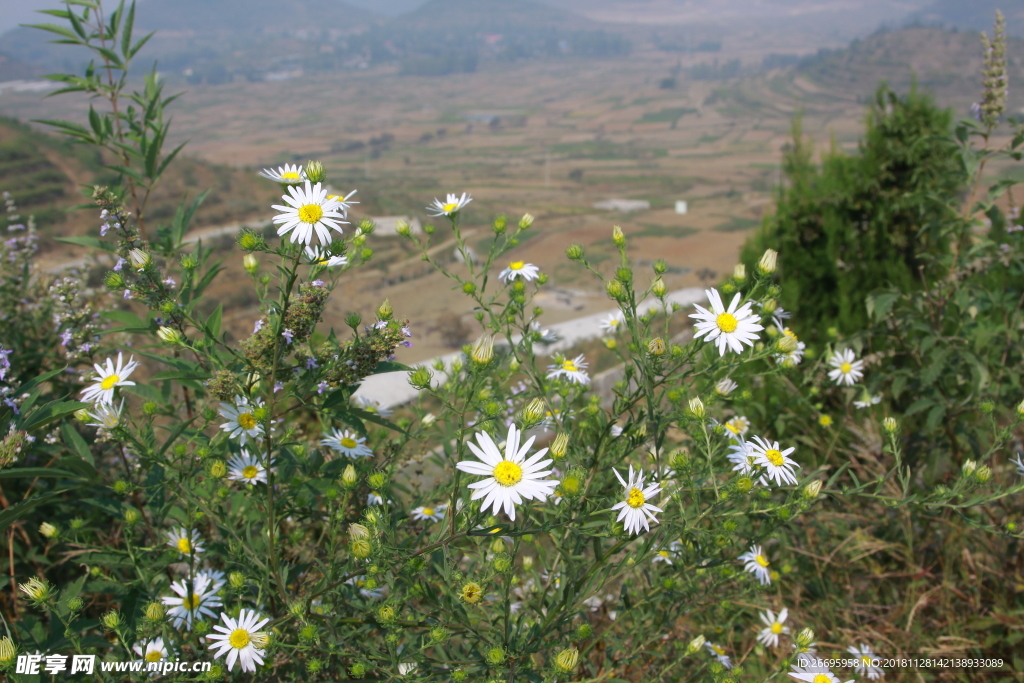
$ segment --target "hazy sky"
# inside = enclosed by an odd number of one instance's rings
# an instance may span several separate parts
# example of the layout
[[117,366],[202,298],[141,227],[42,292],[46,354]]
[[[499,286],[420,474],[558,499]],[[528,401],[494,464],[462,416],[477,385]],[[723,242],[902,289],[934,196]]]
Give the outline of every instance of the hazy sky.
[[0,0],[0,34],[24,23],[42,23],[47,22],[47,17],[37,14],[35,10],[60,8],[63,4],[58,0]]

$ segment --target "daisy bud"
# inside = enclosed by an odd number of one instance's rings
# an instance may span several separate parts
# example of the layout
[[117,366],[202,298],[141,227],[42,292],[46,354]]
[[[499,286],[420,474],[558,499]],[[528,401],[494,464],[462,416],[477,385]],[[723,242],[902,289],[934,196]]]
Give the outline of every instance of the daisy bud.
[[369,484],[370,488],[376,491],[383,489],[387,483],[387,477],[386,473],[380,471],[376,471],[367,476],[367,483]]
[[32,577],[27,581],[19,585],[19,589],[27,595],[31,600],[38,601],[44,601],[51,597],[52,593],[52,588],[49,583],[36,577]]
[[689,399],[688,406],[690,414],[694,417],[702,420],[705,416],[705,408],[703,403],[699,397]]
[[614,279],[607,282],[606,287],[607,294],[612,298],[618,300],[624,296],[625,290],[622,284],[619,280]]
[[964,462],[962,468],[962,472],[963,476],[968,477],[972,475],[977,467],[977,463],[973,460],[968,460]]
[[612,236],[614,244],[618,247],[625,245],[626,241],[624,234],[620,226],[615,225],[617,226],[613,226]]
[[687,647],[687,654],[695,654],[703,648],[706,639],[703,635],[699,635],[692,640],[691,640]]
[[83,609],[84,605],[84,600],[79,597],[74,597],[67,600],[66,603],[68,610],[72,612],[77,612]]
[[39,533],[46,538],[51,539],[55,538],[59,532],[57,528],[53,525],[47,522],[42,522],[39,527]]
[[13,660],[16,656],[17,650],[15,645],[9,636],[4,636],[0,641],[0,663],[7,663]]
[[560,459],[566,455],[569,439],[568,435],[565,433],[561,433],[556,436],[550,447],[549,452],[555,459]]
[[347,488],[354,488],[358,481],[358,476],[353,464],[348,464],[342,474],[341,483]]
[[246,578],[244,574],[236,571],[237,572],[231,572],[228,576],[228,581],[232,588],[236,590],[240,590],[246,585]]
[[379,319],[386,320],[390,318],[393,314],[393,310],[391,305],[389,299],[385,299],[385,301],[378,307],[377,312]]
[[105,628],[112,631],[117,629],[121,625],[122,621],[120,613],[116,610],[110,610],[101,617],[101,622]]
[[546,412],[546,408],[543,400],[539,398],[534,398],[523,410],[522,416],[524,425],[530,425],[534,424],[543,418]]
[[734,269],[733,277],[736,281],[741,282],[745,280],[746,274],[746,269],[744,264],[740,263],[735,266]]
[[411,227],[409,223],[404,219],[398,219],[396,222],[396,230],[397,234],[407,237],[411,235]]
[[787,329],[778,338],[776,342],[778,349],[784,353],[790,353],[797,350],[799,341],[796,335]]
[[761,258],[758,265],[758,269],[761,274],[766,275],[775,272],[777,265],[777,252],[772,249],[767,249]]
[[815,635],[812,629],[808,628],[804,628],[796,635],[796,644],[801,647],[809,647],[814,641]]
[[564,497],[571,498],[578,496],[581,492],[583,481],[582,473],[575,470],[565,477],[559,485],[559,489]]
[[506,553],[500,553],[492,558],[492,566],[497,573],[509,573],[513,568],[513,563],[511,557]]
[[1017,405],[1016,412],[1018,419],[1024,420],[1024,399]]
[[369,509],[365,511],[364,516],[365,521],[371,525],[375,526],[379,524],[381,520],[379,513],[373,509]]
[[75,411],[74,416],[78,421],[83,422],[87,422],[92,419],[87,409],[83,408]]
[[160,340],[168,344],[173,345],[179,344],[182,340],[181,333],[177,330],[168,326],[162,326],[157,330],[157,335]]
[[656,297],[660,298],[664,297],[667,292],[667,288],[663,280],[659,277],[653,282],[651,290]]
[[519,221],[519,228],[522,230],[528,229],[533,223],[535,219],[533,215],[526,213],[521,218]]
[[351,541],[351,547],[353,555],[359,559],[367,559],[372,553],[372,545],[369,540],[359,538],[361,539],[355,539]]
[[450,634],[444,626],[438,625],[431,628],[429,632],[432,643],[441,643],[448,639]]
[[349,535],[351,539],[370,539],[370,534],[369,530],[366,526],[357,523],[354,523],[349,525]]
[[243,268],[251,275],[257,272],[259,265],[259,260],[254,254],[248,253],[243,258]]
[[567,256],[570,260],[581,260],[584,256],[584,251],[582,245],[574,243],[567,247],[565,252]]
[[802,494],[805,499],[812,500],[816,498],[819,495],[822,485],[821,481],[816,480],[811,482],[803,489]]
[[501,215],[496,217],[492,224],[492,228],[495,234],[502,234],[506,231],[507,227],[507,216]]
[[320,183],[326,180],[326,172],[322,163],[318,161],[309,161],[305,168],[306,176],[311,183]]
[[665,342],[660,338],[654,338],[648,342],[647,347],[648,353],[653,356],[660,356],[664,354],[666,349]]
[[494,340],[492,335],[485,335],[476,341],[473,347],[470,355],[472,360],[479,365],[486,365],[493,359],[494,353]]
[[377,609],[377,619],[383,624],[389,624],[394,622],[398,616],[393,606],[389,605],[384,605]]
[[979,482],[983,483],[987,482],[991,477],[992,472],[990,468],[986,465],[982,465],[977,468],[974,474],[975,479]]
[[140,514],[137,509],[133,508],[127,508],[124,512],[124,520],[128,525],[133,525],[138,522],[140,518]]
[[468,604],[475,604],[479,602],[483,595],[483,590],[481,586],[474,582],[470,582],[463,585],[460,591],[460,596],[462,600]]
[[555,665],[558,670],[563,673],[570,673],[574,671],[578,664],[579,660],[579,652],[575,647],[563,650],[556,655]]
[[147,252],[138,248],[136,248],[129,251],[129,259],[134,267],[140,271],[150,264],[151,260],[151,255]]
[[522,566],[525,571],[530,571],[533,566],[534,560],[533,556],[526,555],[528,556],[523,556],[522,561]]
[[452,680],[456,683],[461,683],[468,679],[468,672],[462,669],[457,669],[452,672]]
[[891,417],[885,417],[882,423],[883,429],[889,434],[895,434],[898,429],[899,425],[895,418]]
[[486,652],[486,659],[488,663],[495,666],[501,664],[505,658],[505,652],[503,648],[499,647],[493,647]]
[[111,271],[105,276],[104,283],[108,288],[114,290],[123,289],[126,283],[123,277],[119,272]]
[[995,403],[989,400],[981,402],[979,407],[982,413],[988,415],[994,412],[995,407]]
[[159,622],[163,620],[165,613],[164,606],[159,602],[152,602],[145,608],[145,619],[151,622]]
[[210,462],[208,469],[210,476],[216,479],[221,479],[227,475],[227,465],[221,460],[215,459]]

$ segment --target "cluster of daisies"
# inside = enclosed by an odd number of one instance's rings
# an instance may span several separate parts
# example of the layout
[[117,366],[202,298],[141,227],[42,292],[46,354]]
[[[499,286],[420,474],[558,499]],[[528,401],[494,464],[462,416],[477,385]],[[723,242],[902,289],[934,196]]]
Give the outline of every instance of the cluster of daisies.
[[[173,626],[180,630],[193,630],[196,621],[209,618],[219,622],[212,626],[215,633],[207,635],[214,657],[224,656],[227,668],[231,671],[237,661],[243,671],[255,672],[257,665],[262,665],[265,648],[268,642],[268,634],[261,629],[270,621],[252,610],[241,609],[238,617],[234,618],[221,610],[217,620],[217,611],[224,609],[219,593],[225,585],[225,576],[223,572],[211,569],[200,569],[169,585],[173,595],[160,598],[166,610],[165,615]],[[196,563],[196,558],[204,552],[204,545],[198,530],[181,527],[167,531],[167,545],[179,553],[183,562],[192,568]],[[147,662],[158,662],[175,654],[172,646],[160,637],[134,645],[134,651]]]

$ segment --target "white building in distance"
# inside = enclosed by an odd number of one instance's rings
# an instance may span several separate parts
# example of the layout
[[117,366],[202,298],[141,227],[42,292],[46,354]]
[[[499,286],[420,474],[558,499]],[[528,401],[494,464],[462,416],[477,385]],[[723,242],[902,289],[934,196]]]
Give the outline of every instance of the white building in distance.
[[645,200],[608,199],[594,204],[593,208],[611,211],[630,212],[650,209],[650,202]]

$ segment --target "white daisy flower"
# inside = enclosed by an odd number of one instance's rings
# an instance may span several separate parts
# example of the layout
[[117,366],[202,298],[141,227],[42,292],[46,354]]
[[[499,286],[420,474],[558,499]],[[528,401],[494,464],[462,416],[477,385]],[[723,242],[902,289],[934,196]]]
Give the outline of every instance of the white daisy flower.
[[237,659],[243,671],[255,672],[257,664],[263,665],[263,649],[268,642],[268,634],[259,630],[269,622],[269,618],[262,618],[254,611],[242,608],[238,620],[230,618],[225,612],[220,615],[224,626],[217,624],[212,627],[220,633],[208,635],[207,639],[215,642],[210,646],[216,658],[226,654],[226,664],[230,672]]
[[716,393],[721,396],[727,396],[733,392],[738,386],[738,384],[730,378],[726,377],[717,382],[715,388]]
[[648,519],[653,522],[659,523],[653,513],[664,510],[647,502],[648,499],[658,494],[661,489],[659,484],[655,483],[644,488],[644,475],[642,471],[634,472],[632,465],[629,465],[628,480],[623,480],[618,471],[613,468],[614,474],[625,489],[626,500],[613,505],[612,510],[621,510],[616,521],[624,521],[624,528],[627,533],[639,535],[641,524],[646,531],[650,530]]
[[766,470],[765,476],[769,479],[774,479],[779,486],[787,483],[795,485],[797,481],[793,469],[801,467],[788,457],[796,448],[792,446],[784,451],[780,450],[779,442],[770,442],[757,436],[752,438],[754,442],[750,447],[750,452],[755,458],[754,463]]
[[582,354],[573,359],[564,359],[548,367],[547,379],[565,378],[567,380],[580,384],[588,384],[590,379],[586,372],[588,365]]
[[652,563],[665,563],[669,565],[674,565],[672,559],[678,552],[681,545],[679,541],[672,541],[668,546],[659,550],[652,559]]
[[716,644],[706,641],[705,646],[712,655],[727,669],[732,669],[731,658],[725,654],[725,650]]
[[307,178],[304,168],[299,165],[294,165],[286,164],[276,169],[264,169],[259,174],[260,176],[274,181],[280,184],[289,185],[295,185],[302,184]]
[[106,358],[106,365],[94,364],[96,375],[93,379],[95,383],[82,391],[82,400],[86,402],[93,402],[112,405],[114,396],[115,387],[122,386],[134,386],[135,382],[127,381],[127,377],[138,367],[139,363],[134,361],[134,356],[130,357],[129,362],[124,365],[123,356],[119,351],[116,367],[110,357]]
[[222,430],[228,432],[230,437],[239,439],[240,445],[244,446],[248,438],[255,439],[263,435],[263,425],[258,422],[254,415],[254,411],[262,405],[262,401],[257,399],[255,404],[250,404],[248,398],[240,395],[236,395],[234,405],[226,403],[220,403],[220,409],[219,414],[228,421],[220,426]]
[[828,377],[840,385],[852,386],[863,377],[863,360],[857,360],[852,350],[848,348],[841,351],[837,351],[828,362],[834,369],[828,372]]
[[612,437],[617,437],[622,435],[624,431],[623,427],[617,424],[613,424],[610,429],[610,433]]
[[769,566],[770,562],[765,555],[760,545],[752,545],[748,553],[739,556],[738,560],[745,563],[744,570],[754,574],[758,580],[763,585],[770,585],[771,582]]
[[[367,505],[383,505],[385,501],[383,497],[379,492],[375,491],[369,491],[367,498]],[[393,501],[387,501],[390,503]]]
[[444,517],[444,512],[447,506],[443,504],[436,506],[420,506],[411,510],[411,516],[414,521],[429,521],[440,522]]
[[488,433],[482,431],[477,433],[478,446],[469,441],[465,442],[481,462],[461,461],[455,466],[461,471],[488,478],[468,485],[473,490],[471,500],[485,499],[480,509],[485,512],[490,507],[496,515],[503,508],[510,520],[515,521],[515,505],[521,504],[524,498],[542,501],[551,494],[558,481],[542,479],[552,471],[542,469],[552,463],[551,459],[542,459],[549,450],[544,447],[527,460],[526,456],[536,437],[531,437],[520,447],[521,433],[514,424],[509,426],[504,457]]
[[459,195],[448,193],[446,202],[442,203],[440,199],[435,198],[430,206],[426,207],[428,211],[434,211],[430,215],[435,217],[442,216],[450,216],[458,212],[473,200],[464,192],[460,199]]
[[191,629],[194,621],[206,617],[214,618],[216,615],[212,608],[219,608],[223,603],[216,593],[220,586],[213,586],[211,576],[198,573],[192,582],[191,592],[189,588],[189,582],[187,578],[171,583],[170,588],[177,596],[162,597],[162,603],[169,608],[166,614],[174,627]]
[[148,664],[155,664],[161,662],[170,656],[170,652],[164,643],[163,638],[156,638],[147,642],[137,643],[133,646],[133,650],[144,662],[144,669],[148,668]]
[[750,421],[744,416],[737,415],[724,423],[725,428],[734,435],[742,439],[748,431],[750,426]]
[[531,331],[535,332],[539,337],[538,342],[542,344],[552,344],[558,341],[559,339],[558,335],[549,329],[543,329],[538,321],[533,321],[530,326]]
[[742,353],[744,344],[753,346],[758,337],[757,333],[764,329],[751,309],[751,302],[747,302],[737,308],[742,294],[736,293],[727,310],[723,305],[720,295],[716,289],[706,290],[712,310],[708,310],[699,305],[695,304],[698,313],[688,316],[697,320],[695,338],[706,335],[706,341],[715,341],[721,357],[725,354],[727,347],[736,353]]
[[[797,663],[793,664],[792,669],[788,674],[791,678],[808,683],[840,683],[840,679],[826,666],[824,661],[818,658],[798,658]],[[853,683],[852,679],[846,683]]]
[[[729,446],[730,453],[727,455],[727,459],[734,465],[733,470],[744,476],[751,476],[757,473],[757,466],[755,456],[752,451],[752,447],[750,443],[740,439],[738,443]],[[763,474],[754,483],[763,486],[768,486],[768,483]]]
[[624,321],[624,317],[621,311],[615,311],[600,321],[600,329],[610,334],[614,334],[620,330]]
[[307,246],[304,249],[304,254],[311,264],[329,267],[335,267],[347,265],[348,261],[346,256],[330,256],[327,251],[318,246],[315,247]]
[[1018,453],[1016,459],[1010,462],[1016,465],[1018,475],[1024,476],[1024,461],[1022,461],[1022,454]]
[[793,368],[801,363],[806,351],[806,343],[798,340],[796,349],[791,351],[777,354],[774,357],[776,362],[785,368]]
[[[327,194],[327,199],[336,201],[339,205],[338,209],[343,215],[347,217],[347,212],[351,205],[359,203],[360,202],[350,201],[350,198],[356,194],[358,190],[352,190],[348,195],[332,194]],[[357,228],[356,233],[357,236],[363,234],[361,229]]]
[[221,571],[208,569],[198,571],[196,574],[197,579],[200,578],[209,582],[209,592],[217,592],[226,584],[226,574]]
[[336,200],[328,199],[319,182],[312,186],[307,179],[302,187],[295,185],[288,187],[288,194],[281,198],[288,204],[271,206],[282,213],[272,218],[273,222],[279,225],[277,232],[279,236],[283,236],[289,232],[293,231],[290,239],[291,243],[301,243],[309,247],[315,232],[317,238],[324,247],[332,242],[331,229],[342,234],[341,224],[347,223],[344,213],[338,211],[340,204]]
[[239,455],[235,455],[228,461],[229,475],[231,479],[251,485],[258,483],[266,483],[267,479],[266,471],[258,458],[250,454],[244,448]]
[[384,406],[378,401],[376,401],[364,396],[357,396],[356,401],[357,405],[362,409],[380,416],[381,417],[389,417],[392,413],[392,409]]
[[781,307],[777,307],[773,315],[773,322],[780,330],[784,328],[784,321],[789,320],[792,316],[791,312],[786,311]]
[[758,632],[757,640],[764,645],[776,648],[779,644],[779,634],[790,634],[789,626],[783,626],[788,616],[788,608],[783,608],[777,615],[770,610],[766,610],[759,615],[761,620],[766,626]]
[[860,644],[860,646],[849,646],[846,651],[853,655],[858,661],[854,668],[855,672],[860,675],[865,675],[871,680],[876,680],[884,676],[884,670],[875,664],[877,657],[871,648],[866,644]]
[[871,406],[879,404],[883,398],[880,394],[870,395],[865,392],[862,396],[861,400],[857,401],[854,401],[854,406],[858,409],[870,408]]
[[87,425],[109,430],[114,428],[119,424],[124,405],[124,398],[116,409],[113,404],[97,403],[93,406],[93,411],[86,414],[96,421]]
[[177,528],[167,532],[168,545],[178,550],[182,555],[187,556],[194,554],[200,554],[203,550],[203,546],[199,532],[195,528],[190,531],[182,527]]
[[415,671],[418,665],[417,663],[398,663],[398,672],[400,676],[405,676]]
[[350,458],[365,457],[372,457],[374,452],[365,444],[366,438],[360,437],[355,433],[348,430],[342,431],[336,428],[330,436],[325,437],[320,443]]
[[539,268],[532,264],[521,261],[512,261],[505,269],[500,272],[499,279],[506,284],[517,278],[521,278],[527,281],[534,281],[539,277],[540,273]]

